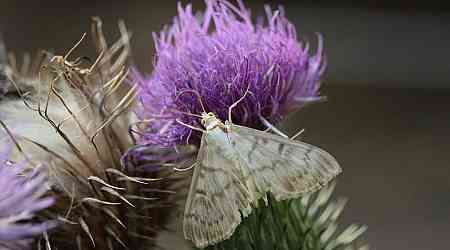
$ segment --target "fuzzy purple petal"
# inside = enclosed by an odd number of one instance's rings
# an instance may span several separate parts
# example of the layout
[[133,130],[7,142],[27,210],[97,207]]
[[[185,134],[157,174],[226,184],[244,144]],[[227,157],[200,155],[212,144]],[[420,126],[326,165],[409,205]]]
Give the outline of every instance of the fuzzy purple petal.
[[202,102],[207,112],[214,112],[221,120],[227,120],[228,108],[249,90],[247,97],[233,110],[232,117],[233,123],[259,129],[264,129],[260,116],[275,124],[290,112],[309,102],[319,99],[320,80],[324,70],[322,37],[318,35],[319,45],[315,54],[310,55],[307,44],[299,42],[295,28],[285,17],[283,9],[273,11],[266,7],[266,18],[254,24],[250,12],[240,0],[235,6],[226,1],[206,1],[206,9],[201,18],[193,14],[191,6],[178,6],[178,16],[174,18],[173,24],[154,36],[157,55],[153,75],[144,78],[135,71],[135,79],[141,90],[139,96],[141,105],[137,112],[139,118],[145,121],[140,138],[140,144],[158,144],[164,146],[172,146],[183,143],[198,144],[200,134],[177,122],[177,120],[200,128],[199,118],[185,113],[198,114],[203,113]]
[[5,247],[12,246],[25,246],[28,238],[40,234],[56,225],[52,222],[35,223],[30,221],[34,218],[34,213],[51,206],[54,202],[53,198],[49,197],[43,197],[48,188],[46,182],[46,176],[42,169],[38,167],[33,171],[26,171],[25,164],[13,164],[7,161],[10,155],[10,150],[3,150],[0,154],[0,190],[3,190],[0,193],[0,246]]

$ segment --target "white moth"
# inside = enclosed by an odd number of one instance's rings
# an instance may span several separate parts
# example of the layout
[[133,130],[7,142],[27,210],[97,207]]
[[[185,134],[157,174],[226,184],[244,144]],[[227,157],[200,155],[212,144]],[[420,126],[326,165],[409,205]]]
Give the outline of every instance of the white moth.
[[201,121],[206,130],[203,133],[184,213],[183,229],[185,238],[191,240],[197,247],[202,248],[229,238],[241,221],[241,215],[248,216],[259,198],[267,197],[265,193],[269,192],[278,200],[294,198],[318,190],[341,172],[339,165],[333,156],[321,149],[305,143],[288,139],[274,134],[246,127],[235,125],[228,121],[224,124],[212,113],[202,113]]

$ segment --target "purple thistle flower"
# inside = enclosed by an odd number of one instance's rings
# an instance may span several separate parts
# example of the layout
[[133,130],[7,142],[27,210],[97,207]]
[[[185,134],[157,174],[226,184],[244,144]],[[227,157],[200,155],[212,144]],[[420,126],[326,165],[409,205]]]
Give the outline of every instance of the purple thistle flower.
[[134,77],[141,90],[139,97],[142,105],[136,112],[139,118],[146,121],[140,137],[139,144],[159,144],[165,146],[172,146],[185,142],[197,144],[200,137],[198,133],[185,126],[178,123],[176,119],[193,126],[200,127],[199,118],[185,113],[198,114],[203,113],[202,102],[207,112],[213,112],[223,121],[228,119],[228,108],[249,90],[247,96],[232,112],[233,123],[259,129],[265,129],[261,117],[274,125],[290,112],[297,109],[306,103],[319,99],[320,78],[325,68],[322,53],[322,40],[320,36],[317,51],[312,57],[308,51],[309,46],[298,41],[295,27],[286,19],[283,8],[273,11],[266,6],[266,19],[260,18],[256,24],[252,23],[250,11],[246,9],[242,1],[238,1],[237,7],[226,1],[206,0],[206,10],[200,19],[192,13],[191,4],[184,7],[179,5],[178,16],[174,18],[173,24],[154,36],[157,57],[153,74],[147,79],[135,71]]
[[10,154],[10,150],[3,150],[0,154],[0,245],[0,249],[27,249],[30,237],[40,234],[54,226],[53,222],[42,222],[44,223],[31,222],[35,213],[52,205],[54,201],[51,197],[42,197],[48,189],[46,182],[47,176],[40,167],[24,175],[25,165],[20,164],[13,164],[8,161]]

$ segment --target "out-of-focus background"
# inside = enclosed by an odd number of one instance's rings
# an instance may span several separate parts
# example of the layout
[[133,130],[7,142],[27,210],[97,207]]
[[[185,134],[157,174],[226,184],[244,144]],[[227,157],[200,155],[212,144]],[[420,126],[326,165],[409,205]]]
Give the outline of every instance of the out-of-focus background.
[[[315,1],[247,1],[254,13],[263,13],[263,4],[284,5],[288,16],[296,26],[301,37],[315,44],[316,40],[315,32],[323,33],[328,61],[328,67],[322,91],[328,98],[328,102],[309,106],[290,118],[284,128],[292,133],[305,127],[304,140],[322,147],[335,155],[344,168],[344,174],[339,178],[338,195],[349,197],[349,202],[343,218],[346,223],[355,222],[368,224],[369,228],[365,238],[374,249],[420,250],[431,249],[447,249],[450,244],[450,56],[450,9],[441,6],[439,1],[407,1],[395,0],[358,2],[325,0]],[[133,32],[132,42],[135,62],[140,70],[151,72],[153,47],[151,32],[160,30],[163,25],[169,23],[176,12],[176,0],[155,1],[146,0],[136,1],[102,0],[64,1],[59,0],[33,1],[1,0],[0,5],[0,30],[9,50],[19,55],[25,52],[35,52],[39,49],[48,49],[60,54],[70,48],[81,36],[83,32],[89,32],[91,16],[102,16],[106,32],[111,37],[118,36],[117,21],[122,18]],[[201,1],[192,1],[197,9],[204,7]],[[92,44],[84,43],[78,51],[83,51]]]

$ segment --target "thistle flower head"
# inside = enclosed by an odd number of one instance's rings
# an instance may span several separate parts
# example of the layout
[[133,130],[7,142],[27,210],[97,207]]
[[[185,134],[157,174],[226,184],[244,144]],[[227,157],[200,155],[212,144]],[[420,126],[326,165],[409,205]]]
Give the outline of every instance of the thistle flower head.
[[25,165],[17,164],[13,164],[8,161],[10,155],[9,151],[3,150],[0,154],[0,249],[4,246],[8,247],[19,246],[23,246],[24,239],[40,234],[52,227],[53,223],[46,222],[40,223],[34,223],[29,221],[34,217],[35,213],[52,205],[54,201],[52,197],[42,197],[47,192],[46,177],[45,173],[38,168],[24,175]]
[[313,56],[308,53],[309,45],[298,41],[295,27],[286,19],[283,9],[273,11],[266,7],[266,19],[262,18],[254,25],[250,12],[240,0],[236,6],[226,1],[206,1],[206,10],[200,19],[194,15],[190,5],[178,7],[178,16],[174,18],[173,24],[154,36],[157,57],[153,74],[147,78],[135,73],[135,79],[141,89],[140,96],[141,106],[137,113],[140,120],[151,121],[144,127],[140,143],[151,143],[172,146],[183,142],[198,143],[198,137],[187,127],[175,121],[178,120],[200,128],[199,118],[185,113],[199,114],[204,111],[215,113],[221,120],[228,120],[228,108],[245,94],[248,88],[247,95],[232,112],[233,123],[260,129],[264,128],[261,117],[272,123],[277,123],[287,114],[306,103],[318,99],[320,79],[325,67],[322,55],[322,40],[320,36],[317,51]]

